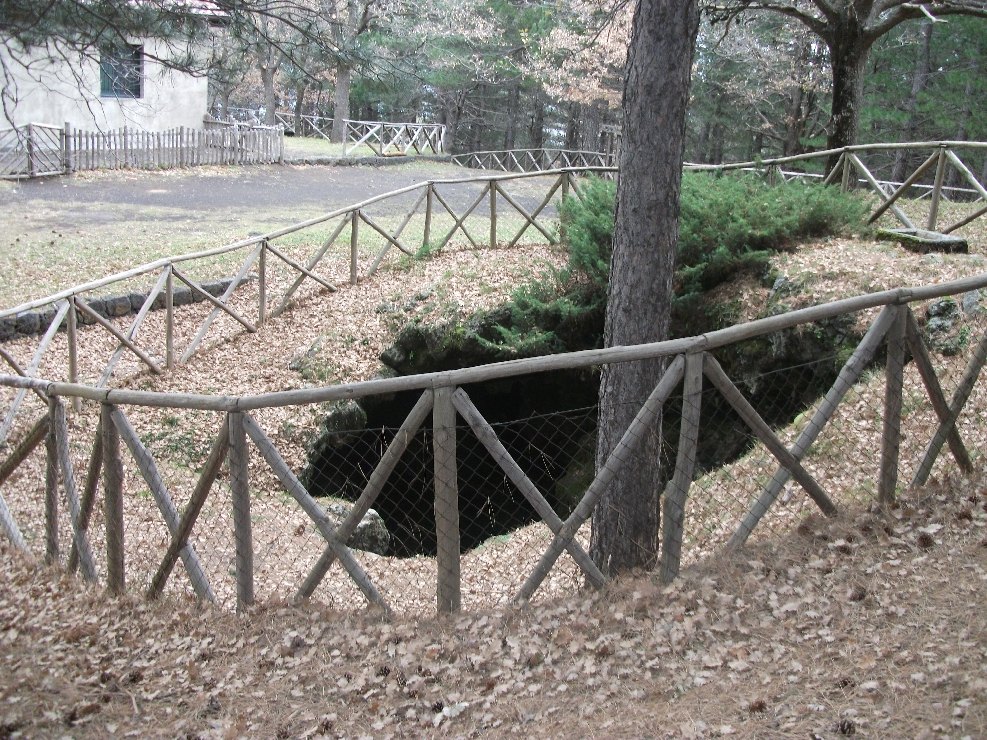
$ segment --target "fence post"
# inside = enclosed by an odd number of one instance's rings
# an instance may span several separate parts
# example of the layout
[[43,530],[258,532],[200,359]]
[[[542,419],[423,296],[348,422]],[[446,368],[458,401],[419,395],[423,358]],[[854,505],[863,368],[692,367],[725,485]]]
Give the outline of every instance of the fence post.
[[433,183],[429,182],[426,189],[426,205],[423,238],[422,244],[423,248],[427,248],[430,240],[431,227],[433,207],[434,197],[434,188]]
[[678,576],[680,566],[686,502],[694,471],[699,433],[704,353],[700,352],[686,355],[683,383],[683,396],[680,432],[676,463],[672,478],[665,492],[662,520],[663,533],[661,547],[661,581],[668,583]]
[[457,612],[461,606],[459,509],[458,504],[458,482],[456,452],[456,414],[452,401],[453,388],[442,387],[435,390],[433,413],[433,437],[435,498],[434,509],[437,543],[437,608],[440,613]]
[[48,431],[45,439],[46,453],[45,494],[45,560],[47,564],[57,563],[59,559],[58,516],[58,465],[55,433],[54,397],[50,397],[48,409]]
[[104,509],[106,533],[107,567],[107,579],[109,591],[121,594],[125,588],[125,559],[123,513],[123,471],[120,453],[120,443],[119,434],[112,417],[114,406],[104,402],[101,406],[101,423],[104,487]]
[[266,284],[266,259],[268,240],[264,239],[260,245],[260,250],[258,258],[258,326],[263,325],[266,320],[266,307],[267,303]]
[[34,177],[36,174],[36,169],[34,163],[34,153],[33,126],[29,123],[26,127],[26,134],[27,138],[26,143],[27,167],[29,177]]
[[491,180],[489,189],[490,211],[490,235],[489,248],[495,248],[497,244],[497,190],[498,188],[496,180]]
[[940,144],[932,195],[927,225],[927,229],[931,231],[935,230],[942,193],[945,170],[947,159],[945,146]]
[[[77,329],[78,321],[76,309],[75,296],[69,297],[69,309],[67,315],[68,368],[69,378],[69,383],[78,383],[78,378],[77,343],[78,337],[78,333]],[[81,397],[75,396],[72,401],[73,412],[78,413],[81,411]]]
[[167,267],[167,274],[165,292],[165,319],[166,369],[173,369],[175,365],[174,332],[174,288],[173,265],[169,264]]
[[894,501],[898,475],[901,428],[902,396],[908,305],[903,305],[893,305],[894,317],[886,338],[887,348],[886,381],[884,405],[881,467],[878,497],[880,505],[889,505]]
[[229,465],[232,496],[235,548],[235,564],[237,600],[237,611],[241,612],[254,601],[253,557],[248,470],[248,454],[242,412],[231,412],[227,418],[229,429]]
[[61,136],[62,160],[62,168],[65,174],[69,174],[73,172],[72,157],[72,128],[70,122],[65,122]]
[[843,158],[843,168],[841,184],[841,188],[842,192],[847,192],[850,188],[851,180],[852,164],[850,158],[846,149],[844,149]]
[[358,281],[358,246],[359,224],[359,210],[354,210],[351,215],[350,263],[350,275],[349,280],[352,285],[356,285]]

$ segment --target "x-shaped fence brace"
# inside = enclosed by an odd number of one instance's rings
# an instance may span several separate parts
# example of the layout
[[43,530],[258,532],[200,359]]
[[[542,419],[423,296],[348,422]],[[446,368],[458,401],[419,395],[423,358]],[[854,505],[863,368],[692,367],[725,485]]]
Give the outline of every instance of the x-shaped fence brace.
[[[68,429],[63,400],[49,392],[56,386],[25,378],[5,377],[5,384],[35,390],[47,399],[48,413],[38,420],[0,467],[0,486],[42,441],[46,441],[45,526],[46,558],[58,561],[59,481],[67,502],[72,535],[69,570],[80,569],[84,578],[95,581],[97,574],[87,532],[102,477],[104,496],[108,586],[114,591],[124,590],[123,470],[119,444],[122,439],[151,492],[172,538],[146,593],[151,599],[160,595],[176,562],[181,559],[197,597],[211,601],[216,599],[190,540],[197,519],[224,462],[230,467],[236,549],[237,604],[241,608],[253,602],[253,572],[246,440],[251,440],[287,492],[311,520],[327,546],[297,591],[297,598],[311,597],[333,563],[338,561],[369,602],[387,610],[387,604],[346,543],[373,504],[409,444],[431,412],[435,431],[436,528],[439,538],[437,603],[444,612],[459,609],[458,505],[456,501],[455,421],[457,413],[554,535],[552,541],[514,599],[529,601],[566,550],[592,585],[601,586],[606,578],[576,539],[577,532],[588,521],[607,487],[631,461],[641,441],[653,426],[670,394],[683,384],[683,414],[676,467],[664,493],[661,576],[674,579],[679,568],[686,501],[692,477],[700,419],[700,400],[704,376],[717,389],[780,465],[729,542],[728,548],[738,547],[747,539],[790,478],[794,478],[825,515],[835,515],[837,507],[801,462],[883,343],[888,345],[880,500],[890,502],[896,483],[903,368],[906,349],[911,355],[940,422],[911,483],[922,484],[946,443],[961,470],[972,472],[972,461],[955,424],[987,359],[987,331],[980,337],[951,399],[946,399],[914,316],[907,305],[884,306],[791,447],[783,443],[706,350],[676,355],[566,520],[562,520],[504,445],[462,388],[438,384],[435,390],[425,390],[380,459],[348,516],[336,527],[297,478],[264,431],[247,412],[228,412],[184,511],[180,515],[151,455],[120,408],[105,401],[80,497],[69,453]],[[0,527],[18,548],[27,546],[4,498],[0,494]]]

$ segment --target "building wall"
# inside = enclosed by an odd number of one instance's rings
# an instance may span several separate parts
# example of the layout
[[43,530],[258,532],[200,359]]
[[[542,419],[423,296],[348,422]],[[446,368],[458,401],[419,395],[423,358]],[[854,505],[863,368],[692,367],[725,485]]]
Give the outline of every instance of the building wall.
[[[31,54],[3,60],[13,77],[13,84],[6,86],[4,93],[14,124],[40,123],[61,126],[68,121],[74,128],[88,130],[111,130],[126,126],[151,131],[156,131],[179,127],[200,128],[208,106],[207,79],[168,69],[150,57],[168,57],[168,49],[163,41],[135,39],[132,44],[143,43],[145,52],[143,94],[139,99],[101,96],[99,63],[95,53],[93,58],[52,47],[32,50]],[[0,45],[0,54],[8,54],[4,45]]]

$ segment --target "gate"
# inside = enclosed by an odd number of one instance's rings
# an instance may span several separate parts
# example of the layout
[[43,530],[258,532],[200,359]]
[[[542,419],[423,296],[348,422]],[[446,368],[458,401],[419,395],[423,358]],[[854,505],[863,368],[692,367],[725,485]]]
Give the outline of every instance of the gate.
[[0,130],[0,178],[19,178],[61,174],[65,173],[64,140],[64,133],[61,128],[42,124],[30,124],[21,127]]

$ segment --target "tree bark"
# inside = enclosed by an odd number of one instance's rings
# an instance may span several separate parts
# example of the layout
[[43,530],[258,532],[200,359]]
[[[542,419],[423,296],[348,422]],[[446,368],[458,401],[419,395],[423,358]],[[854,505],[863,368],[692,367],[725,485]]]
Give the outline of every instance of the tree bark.
[[306,82],[298,82],[295,87],[296,92],[294,109],[294,133],[298,136],[303,136],[303,121],[302,117],[304,109],[304,96],[308,86]]
[[[614,244],[605,327],[605,345],[612,346],[658,341],[667,337],[678,230],[679,201],[691,67],[699,18],[697,0],[639,0],[635,12],[623,94],[624,125],[617,198]],[[660,420],[639,449],[639,458],[617,478],[602,497],[592,516],[591,555],[605,575],[612,576],[632,569],[654,567],[658,557],[659,497],[664,481],[660,459]],[[657,360],[604,367],[601,378],[597,467],[602,465],[658,380],[664,364]]]
[[[921,45],[916,57],[908,99],[905,104],[905,111],[907,118],[904,128],[902,141],[914,141],[919,127],[918,112],[918,98],[925,89],[931,70],[931,43],[934,25],[931,21],[923,24]],[[896,151],[890,179],[895,182],[902,182],[906,176],[905,170],[908,164],[908,152],[904,148]]]
[[336,80],[333,95],[333,121],[331,133],[331,142],[344,143],[346,139],[346,120],[350,119],[350,91],[352,79],[352,71],[350,67],[340,64],[337,69]]
[[271,45],[261,60],[259,66],[264,94],[264,102],[265,110],[263,122],[265,125],[272,126],[276,124],[276,110],[277,102],[275,88],[275,79],[280,62],[277,50]]
[[533,149],[542,149],[544,145],[545,105],[540,93],[536,93],[534,99],[532,116],[529,128],[529,147]]
[[574,150],[578,147],[580,123],[581,104],[572,101],[568,107],[568,112],[566,124],[564,145],[563,148],[567,150]]
[[[859,23],[855,18],[842,18],[831,37],[827,39],[829,48],[833,85],[830,127],[827,142],[827,149],[839,149],[856,143],[863,95],[864,70],[870,46]],[[827,172],[835,165],[839,155],[831,155],[827,168]]]
[[519,85],[516,83],[511,85],[508,91],[505,132],[504,131],[503,150],[511,150],[515,149],[517,126],[517,121],[519,114],[519,110],[520,92]]

